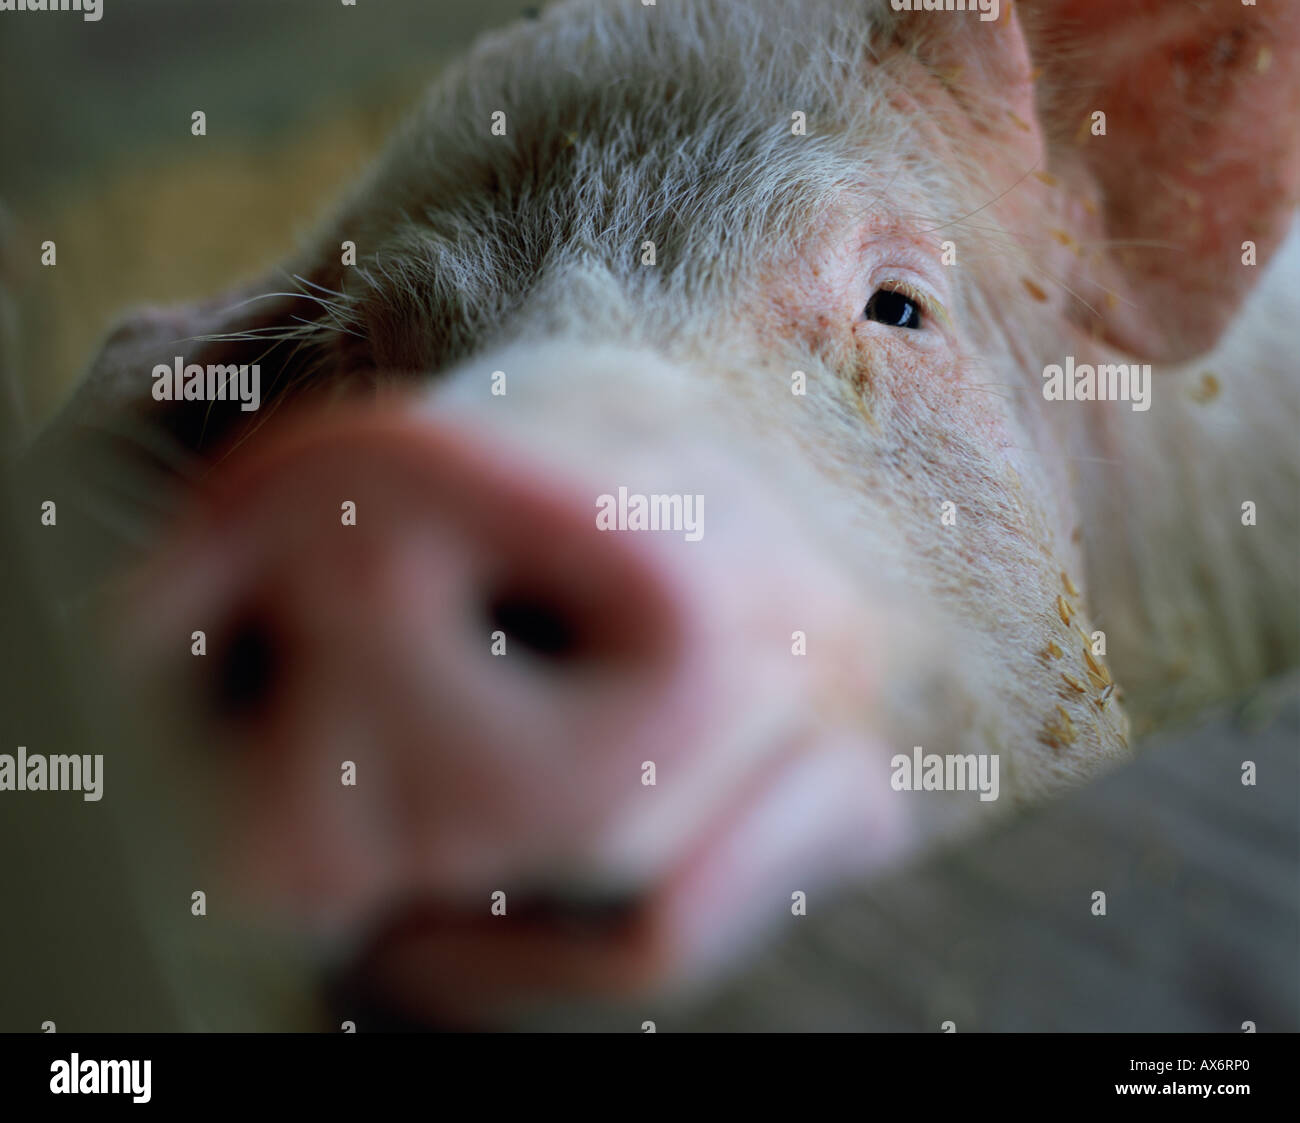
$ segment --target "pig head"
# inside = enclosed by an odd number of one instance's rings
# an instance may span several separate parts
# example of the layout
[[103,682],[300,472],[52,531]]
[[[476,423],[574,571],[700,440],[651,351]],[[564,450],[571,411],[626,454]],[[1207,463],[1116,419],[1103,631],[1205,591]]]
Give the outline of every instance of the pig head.
[[[1140,416],[1127,402],[1046,402],[1040,372],[1063,359],[1177,363],[1216,347],[1287,228],[1296,191],[1296,14],[1224,4],[1005,3],[999,20],[841,0],[701,0],[690,3],[575,0],[486,39],[448,75],[304,250],[269,276],[199,308],[145,311],[119,329],[44,444],[104,434],[178,483],[165,525],[104,589],[124,655],[182,752],[205,752],[223,800],[218,852],[234,886],[295,925],[351,948],[375,985],[410,1011],[451,1019],[557,994],[619,992],[700,978],[827,883],[867,871],[998,811],[1047,797],[1127,754],[1130,733],[1121,684],[1148,659],[1140,628],[1106,655],[1089,579],[1110,549],[1077,467],[1111,456],[1119,428],[1146,440],[1182,408],[1160,398]],[[258,366],[262,404],[155,400],[155,365]],[[991,765],[982,789],[924,782],[917,750]],[[1244,239],[1258,246],[1259,269],[1239,267]]]

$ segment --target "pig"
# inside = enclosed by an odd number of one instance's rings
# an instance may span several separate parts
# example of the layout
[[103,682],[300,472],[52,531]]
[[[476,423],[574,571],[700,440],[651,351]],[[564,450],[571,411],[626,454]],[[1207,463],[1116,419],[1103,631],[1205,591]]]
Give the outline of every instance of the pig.
[[[707,985],[821,893],[1060,792],[1129,757],[1136,737],[1295,663],[1299,393],[1294,363],[1300,240],[1291,230],[1300,174],[1300,11],[1237,4],[1046,0],[987,11],[904,11],[865,0],[567,0],[484,39],[437,83],[388,148],[291,260],[237,290],[191,307],[142,309],[113,331],[82,385],[27,452],[31,471],[69,454],[92,458],[74,521],[90,539],[96,509],[133,505],[133,541],[106,534],[52,562],[68,590],[93,588],[120,664],[161,734],[212,771],[219,826],[208,844],[229,885],[405,1014],[437,1024],[496,1023],[558,997],[632,995]],[[152,371],[191,364],[260,370],[261,404],[156,399]],[[1068,367],[1070,393],[1047,392]]]

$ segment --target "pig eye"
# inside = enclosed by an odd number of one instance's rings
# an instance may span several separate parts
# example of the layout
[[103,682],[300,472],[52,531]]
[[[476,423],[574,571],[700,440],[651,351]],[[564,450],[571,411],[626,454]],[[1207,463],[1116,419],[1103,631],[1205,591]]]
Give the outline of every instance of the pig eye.
[[880,288],[875,291],[867,302],[864,312],[865,319],[892,327],[919,329],[922,325],[922,315],[920,303],[905,292],[895,288]]

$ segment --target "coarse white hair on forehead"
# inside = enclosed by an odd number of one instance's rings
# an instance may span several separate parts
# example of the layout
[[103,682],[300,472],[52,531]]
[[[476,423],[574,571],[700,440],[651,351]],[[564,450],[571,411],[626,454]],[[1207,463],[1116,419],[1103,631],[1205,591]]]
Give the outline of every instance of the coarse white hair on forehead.
[[[918,149],[907,119],[889,103],[887,81],[874,81],[877,44],[889,42],[889,5],[829,0],[702,0],[645,7],[630,0],[567,0],[532,20],[489,36],[439,80],[336,221],[337,232],[370,249],[341,285],[347,325],[370,341],[372,366],[433,370],[497,333],[517,327],[524,303],[549,306],[552,316],[580,301],[583,322],[663,341],[703,315],[718,321],[745,299],[765,264],[799,252],[831,211],[856,197],[888,209],[894,183],[908,210],[953,195],[951,170]],[[645,242],[655,243],[656,269],[641,266]],[[796,111],[806,116],[806,136],[791,132]],[[490,131],[495,113],[505,113],[505,135]]]

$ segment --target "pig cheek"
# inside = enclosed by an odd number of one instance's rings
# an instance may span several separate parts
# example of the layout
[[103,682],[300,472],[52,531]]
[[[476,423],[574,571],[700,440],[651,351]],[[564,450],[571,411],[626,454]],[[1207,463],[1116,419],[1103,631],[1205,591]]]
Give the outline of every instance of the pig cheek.
[[1016,445],[998,383],[1004,381],[987,363],[972,361],[954,341],[945,340],[923,350],[882,332],[863,330],[873,325],[859,325],[857,354],[853,376],[854,389],[872,435],[892,433],[896,441],[905,446],[916,445],[918,431],[931,434],[925,439],[941,439],[944,430],[953,431],[986,449],[1003,453]]

